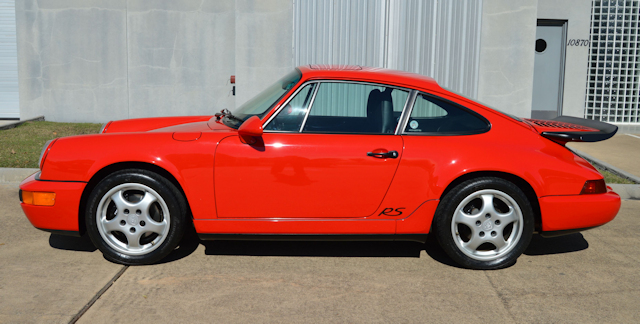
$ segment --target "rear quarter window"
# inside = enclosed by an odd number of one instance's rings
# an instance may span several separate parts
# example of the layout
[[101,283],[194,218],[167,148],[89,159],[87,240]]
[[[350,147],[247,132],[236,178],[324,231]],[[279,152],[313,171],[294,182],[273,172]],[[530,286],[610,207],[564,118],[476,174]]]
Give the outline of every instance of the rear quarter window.
[[490,129],[490,123],[485,118],[469,109],[460,105],[441,98],[426,94],[421,93],[417,95],[411,114],[403,132],[404,134],[423,135],[467,135],[483,133]]

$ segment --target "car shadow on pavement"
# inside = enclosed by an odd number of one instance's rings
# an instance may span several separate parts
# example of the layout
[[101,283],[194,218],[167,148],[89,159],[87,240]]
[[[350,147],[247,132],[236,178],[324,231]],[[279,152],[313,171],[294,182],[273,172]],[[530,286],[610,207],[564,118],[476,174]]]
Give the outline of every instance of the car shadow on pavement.
[[296,257],[300,256],[313,257],[403,257],[420,258],[420,251],[424,249],[424,245],[417,242],[361,241],[354,242],[344,241],[231,241],[218,240],[214,241],[204,241],[200,242],[205,246],[205,254],[210,255],[231,255],[254,256],[289,256]]
[[[574,234],[549,238],[543,238],[542,236],[534,234],[530,243],[524,254],[530,256],[546,255],[575,252],[587,249],[590,246],[581,233],[576,233]],[[430,257],[436,261],[453,267],[464,269],[452,260],[440,246],[434,236],[430,236],[425,245],[425,250]]]
[[575,252],[587,249],[590,246],[581,233],[576,233],[557,237],[545,238],[539,235],[534,235],[528,247],[525,251],[524,254],[531,256],[557,254]]
[[54,248],[63,250],[67,250],[83,252],[92,252],[98,249],[93,245],[93,244],[87,235],[80,237],[70,236],[55,234],[51,234],[49,238],[49,245]]
[[[402,257],[419,258],[423,249],[433,260],[452,267],[461,268],[444,251],[433,236],[429,236],[426,243],[398,241],[393,242],[385,241],[359,241],[355,242],[343,241],[245,241],[227,240],[203,241],[199,240],[194,229],[190,228],[184,236],[179,246],[166,257],[155,264],[172,262],[190,255],[202,244],[205,248],[205,255],[275,256],[340,257]],[[534,235],[529,246],[523,253],[530,256],[545,255],[574,252],[587,249],[589,245],[580,232],[571,235],[549,238],[544,238],[539,235]],[[49,245],[57,249],[84,252],[92,252],[97,250],[88,236],[78,237],[50,234]]]
[[429,235],[426,242],[424,246],[425,252],[434,260],[438,262],[449,266],[454,267],[461,269],[467,269],[462,267],[449,257],[439,244],[435,236],[436,235]]
[[168,256],[159,261],[153,264],[159,264],[171,262],[181,259],[188,256],[194,252],[198,247],[201,242],[198,238],[194,228],[191,226],[187,228],[187,229],[182,239],[177,248],[172,251]]
[[[64,250],[83,252],[95,252],[97,249],[86,234],[81,237],[70,236],[55,234],[51,234],[49,240],[49,245],[54,248]],[[167,263],[181,259],[191,254],[196,250],[200,243],[199,239],[198,239],[194,229],[192,228],[187,230],[179,246],[166,257],[155,264]]]

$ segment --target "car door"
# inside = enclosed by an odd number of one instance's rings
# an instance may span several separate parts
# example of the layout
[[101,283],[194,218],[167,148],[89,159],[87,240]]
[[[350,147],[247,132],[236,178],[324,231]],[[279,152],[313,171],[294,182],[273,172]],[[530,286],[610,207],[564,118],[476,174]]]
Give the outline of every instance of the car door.
[[364,83],[330,82],[316,82],[302,86],[271,120],[264,124],[264,133],[259,141],[251,145],[243,143],[238,136],[227,137],[220,142],[216,150],[214,180],[217,214],[218,218],[360,218],[371,216],[380,205],[393,178],[402,155],[403,144],[401,136],[395,135],[398,119],[407,99],[409,92],[403,89]]

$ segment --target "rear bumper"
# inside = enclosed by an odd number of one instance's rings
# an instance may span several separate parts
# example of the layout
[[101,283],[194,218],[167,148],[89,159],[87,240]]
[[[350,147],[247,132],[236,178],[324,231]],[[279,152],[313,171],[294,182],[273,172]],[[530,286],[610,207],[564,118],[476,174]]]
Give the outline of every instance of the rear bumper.
[[21,202],[21,206],[25,214],[34,227],[44,230],[49,231],[79,232],[79,226],[78,215],[81,196],[86,184],[83,182],[73,182],[41,181],[36,179],[37,173],[22,181],[20,185],[20,190],[33,191],[52,192],[56,193],[55,205],[51,206],[37,206],[25,204]]
[[543,232],[550,232],[565,231],[581,229],[586,229],[602,225],[612,220],[617,214],[621,205],[621,200],[618,194],[609,189],[608,192],[603,194],[578,195],[564,196],[550,196],[539,198],[542,220],[542,228]]

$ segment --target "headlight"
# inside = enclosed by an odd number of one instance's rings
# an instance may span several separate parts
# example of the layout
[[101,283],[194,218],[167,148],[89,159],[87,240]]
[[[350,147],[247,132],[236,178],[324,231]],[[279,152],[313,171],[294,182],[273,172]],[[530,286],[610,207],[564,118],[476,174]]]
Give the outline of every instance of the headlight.
[[49,153],[50,148],[57,139],[53,139],[55,140],[50,140],[46,142],[41,152],[39,160],[39,166],[40,170],[42,170],[44,162],[46,158],[48,151]]
[[99,133],[101,134],[105,132],[112,121],[110,121],[105,123],[104,123],[101,128]]

